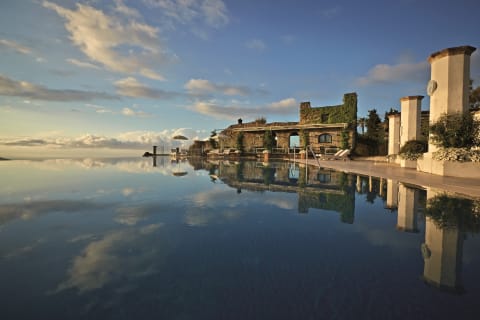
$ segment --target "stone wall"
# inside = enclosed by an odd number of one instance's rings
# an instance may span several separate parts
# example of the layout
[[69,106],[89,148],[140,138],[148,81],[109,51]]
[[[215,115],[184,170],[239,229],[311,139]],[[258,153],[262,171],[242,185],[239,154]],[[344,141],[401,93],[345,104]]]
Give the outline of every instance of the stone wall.
[[312,108],[309,102],[302,102],[300,106],[300,124],[314,124],[323,123],[327,124],[342,123],[348,123],[351,128],[356,128],[357,108],[357,93],[346,93],[343,98],[343,104],[335,106],[316,107]]

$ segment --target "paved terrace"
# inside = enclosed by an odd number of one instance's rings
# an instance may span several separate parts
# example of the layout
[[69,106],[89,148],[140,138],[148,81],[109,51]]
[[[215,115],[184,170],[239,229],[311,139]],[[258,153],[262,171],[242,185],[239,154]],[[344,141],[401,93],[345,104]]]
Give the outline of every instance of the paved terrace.
[[[425,188],[429,187],[469,197],[480,198],[480,179],[472,179],[440,176],[416,171],[415,169],[403,168],[397,165],[384,162],[380,162],[367,160],[319,160],[320,166],[324,168],[329,168],[350,173],[391,179]],[[316,159],[308,159],[308,164],[314,166],[318,167]],[[296,160],[300,163],[305,163],[306,160]]]

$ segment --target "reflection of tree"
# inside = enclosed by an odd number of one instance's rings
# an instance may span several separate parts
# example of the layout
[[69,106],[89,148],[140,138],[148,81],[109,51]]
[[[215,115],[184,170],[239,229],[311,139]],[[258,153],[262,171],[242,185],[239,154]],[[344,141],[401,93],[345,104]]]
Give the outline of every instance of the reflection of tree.
[[269,185],[274,182],[275,170],[275,168],[269,167],[264,167],[263,169],[262,167],[262,172],[264,183],[265,185]]
[[240,182],[244,180],[244,176],[243,173],[245,165],[245,162],[241,161],[237,164],[236,165],[236,180]]
[[354,222],[355,208],[355,187],[353,178],[349,183],[348,175],[345,174],[345,180],[340,179],[344,185],[340,185],[342,192],[327,191],[321,192],[311,190],[299,191],[299,205],[298,209],[300,213],[307,213],[309,208],[313,208],[335,211],[340,213],[340,220],[344,223],[352,224]]
[[462,231],[474,233],[480,233],[480,202],[467,199],[463,199],[452,197],[444,194],[442,195],[438,195],[428,200],[425,215],[431,218],[439,228],[454,228],[458,227]]

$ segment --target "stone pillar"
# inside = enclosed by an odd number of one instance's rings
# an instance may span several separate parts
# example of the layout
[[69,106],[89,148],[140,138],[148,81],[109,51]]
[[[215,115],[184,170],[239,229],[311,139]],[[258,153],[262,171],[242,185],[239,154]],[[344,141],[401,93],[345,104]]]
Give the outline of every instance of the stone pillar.
[[[430,97],[430,114],[429,119],[431,124],[437,121],[442,114],[446,114],[463,113],[469,109],[469,92],[470,70],[470,56],[476,49],[470,46],[462,46],[445,49],[432,54],[428,59],[431,66],[431,79],[428,84],[427,91]],[[437,147],[429,142],[429,152],[437,151]]]
[[398,114],[393,114],[389,115],[389,125],[388,146],[388,155],[398,155],[400,147],[400,122],[401,116],[397,113]]
[[[424,260],[424,269],[423,278],[426,283],[440,288],[452,291],[462,292],[461,270],[462,264],[464,234],[459,230],[458,226],[451,226],[444,228],[439,227],[432,218],[426,216],[425,227],[425,242],[422,246],[422,252]],[[427,189],[427,200],[437,195],[437,192]]]
[[411,188],[406,187],[404,184],[400,183],[398,187],[398,205],[397,226],[397,230],[414,233],[418,232],[417,225],[418,198],[418,190]]
[[[428,83],[427,92],[430,97],[430,108],[429,121],[430,125],[434,123],[444,114],[465,113],[469,108],[469,92],[470,70],[470,56],[476,49],[470,46],[463,46],[444,49],[432,54],[428,59],[431,66],[431,79]],[[429,139],[428,152],[418,162],[418,170],[429,173],[445,176],[462,176],[463,172],[469,172],[469,170],[463,171],[456,167],[459,164],[446,161],[438,161],[433,159],[433,153],[439,149]],[[479,172],[479,170],[473,170],[472,173]],[[471,164],[464,164],[470,167]],[[465,174],[471,177],[470,173]]]
[[398,206],[398,191],[399,193],[398,181],[390,179],[387,179],[387,186],[386,205],[386,209],[396,209]]
[[[401,103],[401,118],[400,141],[400,147],[402,147],[407,141],[412,140],[419,140],[421,133],[420,127],[421,115],[421,101],[423,98],[423,96],[407,96],[400,99]],[[416,168],[416,161],[411,160],[401,159],[400,163],[401,167]]]

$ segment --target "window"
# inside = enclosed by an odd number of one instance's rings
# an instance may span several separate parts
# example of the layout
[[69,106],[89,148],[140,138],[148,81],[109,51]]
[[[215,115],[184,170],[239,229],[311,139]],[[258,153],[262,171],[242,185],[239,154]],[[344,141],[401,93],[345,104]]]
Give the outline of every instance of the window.
[[325,114],[321,114],[321,122],[325,123],[328,122],[329,116],[329,114],[327,113]]
[[331,174],[327,173],[318,173],[317,176],[317,180],[321,183],[330,183],[331,181]]
[[321,143],[331,143],[332,141],[332,136],[329,134],[323,134],[318,137],[318,142]]

